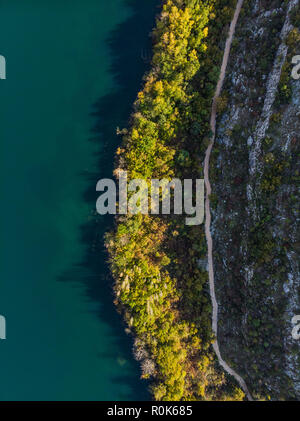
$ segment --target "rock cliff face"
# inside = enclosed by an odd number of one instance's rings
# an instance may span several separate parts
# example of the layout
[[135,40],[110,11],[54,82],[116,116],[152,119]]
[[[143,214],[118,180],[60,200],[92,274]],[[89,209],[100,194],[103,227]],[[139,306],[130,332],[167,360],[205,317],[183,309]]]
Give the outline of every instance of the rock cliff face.
[[300,16],[299,1],[269,1],[247,0],[244,5],[237,30],[220,106],[216,140],[211,163],[212,201],[215,279],[219,304],[219,342],[224,359],[244,377],[255,399],[300,399],[300,341],[292,338],[292,317],[300,314],[298,257],[299,253],[298,223],[297,214],[299,199],[300,82],[291,77],[293,55],[300,55]]

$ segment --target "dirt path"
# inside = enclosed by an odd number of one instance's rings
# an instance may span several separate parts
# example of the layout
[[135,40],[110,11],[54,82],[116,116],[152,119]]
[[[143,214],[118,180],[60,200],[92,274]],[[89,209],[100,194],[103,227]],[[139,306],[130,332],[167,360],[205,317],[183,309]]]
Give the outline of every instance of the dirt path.
[[215,293],[213,259],[212,255],[213,251],[213,244],[210,229],[211,223],[211,219],[209,195],[211,194],[211,187],[209,179],[209,162],[211,153],[215,138],[217,106],[217,99],[219,98],[222,88],[224,80],[230,52],[232,41],[235,31],[236,25],[244,0],[238,0],[234,16],[230,26],[229,34],[226,42],[219,80],[216,89],[212,104],[211,117],[210,123],[212,134],[211,140],[206,152],[204,166],[204,177],[206,190],[205,211],[206,216],[205,223],[205,232],[208,249],[208,263],[209,275],[210,295],[211,297],[213,310],[212,315],[212,328],[217,338],[213,345],[214,350],[216,354],[220,364],[226,372],[233,376],[238,382],[246,394],[248,400],[253,400],[251,395],[244,380],[222,359],[219,348],[217,332],[218,322],[218,306]]

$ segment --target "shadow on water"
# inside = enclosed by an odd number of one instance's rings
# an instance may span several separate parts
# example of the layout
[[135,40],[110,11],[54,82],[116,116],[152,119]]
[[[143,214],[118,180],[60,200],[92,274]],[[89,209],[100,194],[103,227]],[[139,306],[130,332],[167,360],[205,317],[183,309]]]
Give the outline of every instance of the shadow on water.
[[[112,380],[118,384],[127,384],[132,391],[129,396],[123,394],[122,399],[127,400],[133,397],[137,400],[149,400],[150,396],[147,390],[147,383],[139,379],[140,371],[138,363],[133,360],[132,351],[132,338],[126,335],[121,316],[117,313],[113,303],[112,280],[107,263],[108,257],[104,246],[103,237],[105,233],[113,227],[113,216],[95,216],[95,206],[97,195],[95,188],[97,181],[102,178],[112,178],[115,151],[122,139],[116,135],[116,127],[122,128],[128,126],[129,117],[132,111],[132,104],[142,83],[142,77],[149,67],[149,58],[151,54],[151,39],[150,34],[155,22],[155,17],[159,12],[160,0],[126,0],[132,15],[114,30],[107,41],[110,48],[111,62],[110,73],[113,77],[115,88],[113,92],[101,98],[93,105],[91,114],[95,122],[89,141],[95,142],[98,150],[96,171],[83,174],[87,181],[88,188],[84,195],[84,199],[88,204],[92,217],[87,223],[80,227],[81,233],[81,239],[86,251],[83,261],[76,263],[59,277],[59,281],[70,282],[79,282],[83,284],[89,301],[95,305],[98,318],[109,325],[112,330],[112,335],[115,340],[115,348],[120,349],[125,360],[130,360],[135,371],[131,376],[119,375]],[[102,354],[98,358],[108,359],[113,356]],[[120,373],[122,368],[120,363]]]

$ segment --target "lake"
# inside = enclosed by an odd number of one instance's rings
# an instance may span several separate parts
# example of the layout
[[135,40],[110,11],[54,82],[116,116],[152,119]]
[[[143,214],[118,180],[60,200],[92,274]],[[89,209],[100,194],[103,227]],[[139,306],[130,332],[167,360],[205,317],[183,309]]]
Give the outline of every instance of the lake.
[[114,153],[121,140],[116,134],[116,128],[127,126],[134,99],[141,86],[142,75],[148,69],[151,44],[149,35],[159,9],[157,0],[138,1],[134,0],[51,0],[1,0],[0,5],[0,54],[6,58],[6,80],[0,80],[0,192],[1,196],[0,257],[0,314],[5,316],[7,324],[7,340],[0,340],[0,400],[134,400],[149,399],[148,384],[140,380],[140,368],[131,355],[132,338],[125,333],[125,327],[113,304],[112,283],[107,264],[107,256],[103,243],[103,234],[114,225],[111,217],[100,217],[95,214],[96,193],[95,188],[98,179],[112,176]]

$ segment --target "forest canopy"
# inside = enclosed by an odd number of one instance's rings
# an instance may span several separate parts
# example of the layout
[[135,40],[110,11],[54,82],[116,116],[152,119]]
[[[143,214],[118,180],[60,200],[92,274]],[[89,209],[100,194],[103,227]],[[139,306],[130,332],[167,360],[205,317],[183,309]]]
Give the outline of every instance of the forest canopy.
[[[207,272],[198,262],[207,256],[203,227],[186,227],[182,216],[139,215],[116,216],[116,229],[106,235],[106,245],[109,252],[111,268],[115,281],[115,302],[135,338],[134,353],[137,360],[141,361],[142,378],[154,378],[151,388],[155,400],[240,400],[244,398],[243,392],[226,380],[216,361],[211,345],[214,340],[211,327],[211,306],[208,291]],[[218,77],[222,53],[221,49],[235,5],[235,1],[166,0],[153,32],[153,56],[151,69],[145,76],[143,89],[138,93],[128,129],[123,130],[123,142],[117,153],[116,178],[121,169],[127,171],[130,179],[170,179],[174,177],[199,178],[203,173],[203,160],[210,133],[209,122],[210,107]]]

